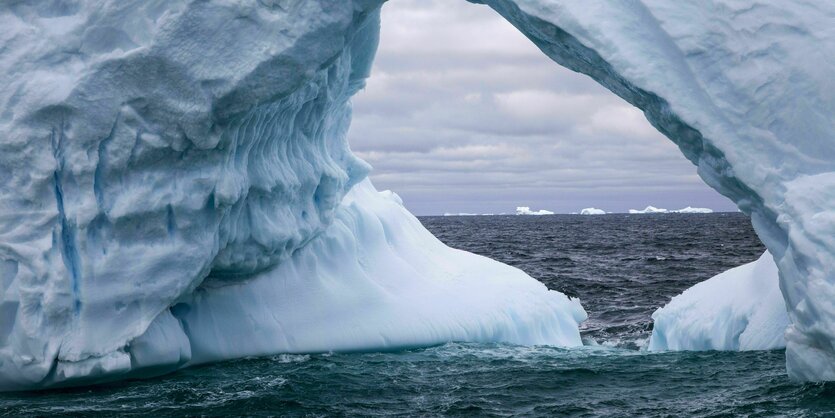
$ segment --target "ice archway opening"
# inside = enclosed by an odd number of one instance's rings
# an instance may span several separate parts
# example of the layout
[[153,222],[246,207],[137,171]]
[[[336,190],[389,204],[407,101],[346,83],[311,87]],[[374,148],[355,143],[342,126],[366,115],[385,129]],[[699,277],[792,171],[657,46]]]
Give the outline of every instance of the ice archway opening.
[[581,208],[596,207],[620,213],[650,205],[672,209],[701,205],[722,211],[736,211],[736,206],[703,183],[677,147],[648,123],[642,112],[585,76],[555,64],[513,26],[489,8],[460,1],[436,0],[425,1],[401,0],[383,6],[380,43],[366,88],[353,98],[353,117],[347,140],[355,154],[375,167],[369,176],[377,188],[392,189],[404,198],[410,211],[420,216],[447,213],[512,213],[517,206],[531,206],[561,213],[579,212]]
[[[503,18],[489,8],[464,2],[402,0],[385,4],[382,10],[380,43],[366,88],[353,98],[354,115],[348,139],[354,153],[375,167],[369,176],[377,188],[389,188],[402,196],[412,214],[468,213],[512,213],[516,206],[529,205],[565,213],[591,206],[621,210],[661,203],[658,199],[679,200],[682,207],[695,203],[726,201],[695,176],[695,167],[681,155],[677,147],[648,123],[640,111],[586,77],[555,64]],[[578,296],[591,318],[586,322],[584,338],[610,341],[612,336],[598,330],[606,327],[602,312],[627,314],[605,290],[591,292],[567,279],[604,281],[611,277],[606,264],[595,264],[594,249],[581,254],[562,247],[559,238],[549,246],[540,244],[547,237],[539,236],[521,249],[561,257],[582,257],[585,275],[573,276],[577,271],[551,262],[552,270],[539,270],[539,265],[485,251],[485,246],[468,247],[463,241],[454,246],[483,254],[522,268],[553,289]],[[486,219],[453,220],[451,224],[430,218],[422,221],[433,233],[436,225],[492,225],[482,240],[507,243],[493,231],[503,229]],[[692,346],[732,350],[750,345],[736,343],[731,337],[722,345],[710,338],[687,338],[687,333],[679,338],[669,337],[671,348],[680,340]],[[639,315],[632,312],[634,330],[650,326],[652,306],[664,306],[672,295],[642,298],[646,311]],[[701,274],[677,279],[704,281],[721,270],[703,269],[712,262],[699,260]],[[649,267],[634,267],[631,273],[650,281],[656,272]],[[642,345],[649,332],[638,331],[622,339]],[[630,249],[641,246],[640,234],[628,241]],[[648,248],[634,256],[665,255]],[[763,282],[779,292],[775,279]],[[701,314],[703,327],[715,323]],[[723,322],[736,323],[729,313]],[[718,243],[725,240],[707,238],[708,242]],[[737,332],[756,327],[740,327]]]

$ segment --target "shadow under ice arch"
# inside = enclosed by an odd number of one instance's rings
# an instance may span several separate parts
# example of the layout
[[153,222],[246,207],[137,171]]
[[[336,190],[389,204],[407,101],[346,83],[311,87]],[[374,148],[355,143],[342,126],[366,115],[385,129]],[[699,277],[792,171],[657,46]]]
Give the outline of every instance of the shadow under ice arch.
[[[0,185],[0,390],[86,383],[166,372],[191,364],[257,354],[406,347],[455,340],[579,345],[576,325],[585,315],[579,304],[505,265],[447,248],[425,232],[391,193],[376,193],[364,180],[369,167],[351,154],[344,137],[352,114],[349,101],[367,79],[377,44],[380,0],[93,2],[38,0],[0,5],[0,126],[0,174],[10,179]],[[833,136],[835,129],[835,62],[826,59],[835,48],[835,4],[725,2],[484,0],[561,65],[587,74],[646,113],[651,123],[680,147],[706,181],[752,217],[755,228],[777,262],[790,319],[787,353],[789,374],[800,380],[835,380],[835,276]]]

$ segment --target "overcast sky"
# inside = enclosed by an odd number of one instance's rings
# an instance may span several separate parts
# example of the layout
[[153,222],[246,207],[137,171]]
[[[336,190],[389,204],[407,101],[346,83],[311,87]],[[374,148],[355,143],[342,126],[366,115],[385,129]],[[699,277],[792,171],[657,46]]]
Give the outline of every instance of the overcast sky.
[[696,168],[682,156],[675,145],[652,128],[641,112],[588,78],[563,68],[552,61],[488,7],[457,0],[397,0],[384,5],[381,41],[374,69],[365,90],[354,99],[354,121],[348,138],[354,152],[374,167],[371,177],[377,188],[396,191],[411,211],[419,216],[449,213],[512,213],[518,205],[570,214],[588,206],[619,212],[651,205],[673,209],[689,206],[708,207],[717,210],[736,210],[734,204],[705,185],[696,174]]

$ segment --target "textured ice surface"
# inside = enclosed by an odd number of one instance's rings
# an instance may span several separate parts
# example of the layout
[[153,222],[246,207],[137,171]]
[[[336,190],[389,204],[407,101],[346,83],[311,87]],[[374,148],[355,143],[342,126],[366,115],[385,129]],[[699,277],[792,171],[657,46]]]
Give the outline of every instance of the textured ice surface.
[[[521,298],[511,290],[492,300],[488,289],[437,299],[469,307],[493,320],[490,324],[446,305],[447,321],[471,328],[451,330],[440,327],[417,338],[421,328],[413,321],[402,331],[380,332],[375,344],[348,344],[350,333],[366,338],[376,323],[335,331],[332,342],[314,330],[333,318],[305,317],[286,322],[305,333],[269,348],[282,337],[257,333],[284,329],[272,296],[279,297],[271,280],[298,285],[297,278],[270,273],[298,269],[297,263],[327,263],[310,252],[329,245],[358,248],[351,258],[332,260],[338,266],[367,268],[349,275],[366,284],[399,276],[375,277],[369,237],[363,225],[336,232],[344,217],[343,196],[366,176],[369,167],[352,155],[344,139],[350,118],[349,98],[364,84],[376,48],[379,0],[165,0],[36,0],[0,3],[0,193],[0,387],[7,389],[84,382],[101,378],[164,372],[185,364],[253,352],[399,346],[461,336],[542,341],[562,334],[547,327],[578,317],[576,306],[529,282],[517,288],[536,312],[519,306]],[[561,65],[585,73],[642,110],[654,126],[677,143],[707,183],[735,201],[746,212],[776,260],[791,324],[786,334],[788,373],[801,380],[835,379],[835,192],[833,133],[835,129],[835,59],[835,2],[711,0],[697,2],[637,1],[485,0]],[[337,267],[330,266],[307,278],[319,294],[303,296],[311,303],[345,298],[339,312],[317,305],[324,312],[351,318],[368,314],[354,307],[399,306],[371,296],[390,296],[385,286],[377,294],[321,285]],[[395,246],[399,238],[386,234],[394,255],[435,260],[418,245]],[[430,269],[425,280],[469,280]],[[538,324],[524,322],[538,311]],[[479,296],[495,305],[480,305]]]
[[785,347],[784,334],[789,322],[779,285],[778,271],[771,255],[767,250],[757,261],[726,271],[688,289],[653,314],[654,325],[649,347],[650,351],[673,350],[765,350]]
[[[87,1],[31,1],[0,4],[0,82],[0,250],[0,312],[0,388],[12,388],[76,381],[143,368],[173,367],[191,357],[187,349],[166,354],[166,360],[153,353],[162,350],[150,335],[164,335],[169,342],[183,342],[165,311],[199,288],[237,284],[283,262],[330,226],[345,191],[365,177],[369,167],[351,154],[344,139],[350,118],[349,98],[362,86],[376,46],[377,26],[375,2],[285,2]],[[132,341],[145,333],[140,355],[133,352]]]
[[543,209],[542,209],[535,211],[531,210],[530,207],[517,207],[516,210],[516,214],[519,215],[552,215],[555,213],[554,212]]

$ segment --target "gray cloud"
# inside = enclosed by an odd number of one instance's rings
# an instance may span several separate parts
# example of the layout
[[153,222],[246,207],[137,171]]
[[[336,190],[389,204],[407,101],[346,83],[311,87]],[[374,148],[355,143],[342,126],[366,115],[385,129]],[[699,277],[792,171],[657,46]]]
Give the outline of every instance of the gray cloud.
[[641,112],[582,75],[567,70],[550,61],[536,47],[490,9],[457,0],[398,0],[384,6],[381,42],[374,70],[365,90],[354,99],[354,121],[348,138],[354,151],[374,167],[371,177],[378,188],[395,190],[415,214],[438,214],[446,212],[510,213],[518,205],[569,213],[591,205],[615,212],[652,205],[665,207],[704,206],[719,210],[736,210],[732,203],[703,184],[695,170],[672,143],[651,127]]

